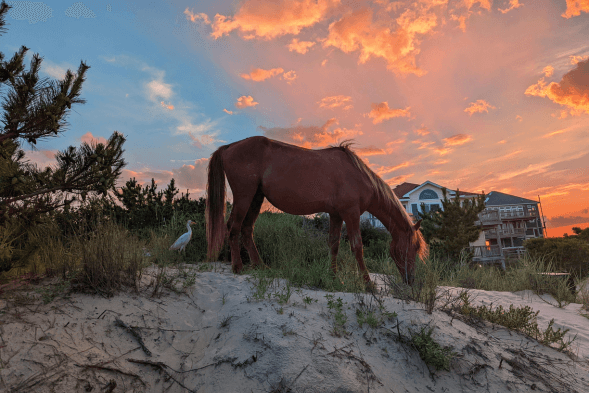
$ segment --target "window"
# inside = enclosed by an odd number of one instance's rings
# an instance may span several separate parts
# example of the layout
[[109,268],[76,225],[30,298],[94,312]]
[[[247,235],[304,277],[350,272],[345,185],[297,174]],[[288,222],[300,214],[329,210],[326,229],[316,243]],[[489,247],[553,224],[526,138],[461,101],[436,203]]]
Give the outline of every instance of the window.
[[439,199],[439,197],[435,191],[428,189],[423,191],[419,194],[419,198],[420,200],[433,199]]
[[416,204],[412,204],[412,214],[415,216],[417,216],[418,210],[418,205]]
[[430,210],[433,211],[440,210],[440,205],[438,204],[431,204],[430,206]]

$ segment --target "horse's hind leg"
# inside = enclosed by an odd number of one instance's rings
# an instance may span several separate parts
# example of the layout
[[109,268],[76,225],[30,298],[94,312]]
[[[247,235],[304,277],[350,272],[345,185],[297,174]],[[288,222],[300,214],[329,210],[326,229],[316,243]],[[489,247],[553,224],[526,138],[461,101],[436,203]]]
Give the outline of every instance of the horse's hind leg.
[[259,214],[264,199],[264,195],[262,192],[261,187],[259,187],[254,197],[247,213],[241,227],[241,234],[243,243],[249,255],[253,266],[258,266],[261,262],[260,257],[254,242],[253,236],[254,224]]
[[239,239],[243,222],[246,216],[257,189],[252,187],[251,191],[234,192],[234,204],[228,223],[229,242],[232,262],[232,269],[234,273],[239,273],[243,270],[243,265],[240,254]]
[[335,214],[330,214],[329,240],[329,244],[331,255],[331,268],[335,276],[337,272],[337,266],[336,262],[339,249],[340,240],[342,223],[342,219],[339,215]]

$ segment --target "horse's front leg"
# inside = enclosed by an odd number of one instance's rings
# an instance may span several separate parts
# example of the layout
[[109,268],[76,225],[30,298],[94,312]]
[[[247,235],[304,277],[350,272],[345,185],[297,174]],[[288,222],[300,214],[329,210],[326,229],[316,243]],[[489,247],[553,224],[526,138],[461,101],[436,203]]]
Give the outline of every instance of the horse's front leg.
[[329,242],[330,251],[331,255],[331,268],[335,276],[337,272],[337,257],[339,249],[340,240],[342,224],[342,219],[339,215],[335,214],[330,214]]
[[372,290],[374,289],[374,283],[370,279],[369,273],[365,265],[363,258],[363,247],[360,229],[360,216],[356,214],[352,214],[345,219],[348,237],[352,251],[356,258],[359,270],[365,282],[367,289]]

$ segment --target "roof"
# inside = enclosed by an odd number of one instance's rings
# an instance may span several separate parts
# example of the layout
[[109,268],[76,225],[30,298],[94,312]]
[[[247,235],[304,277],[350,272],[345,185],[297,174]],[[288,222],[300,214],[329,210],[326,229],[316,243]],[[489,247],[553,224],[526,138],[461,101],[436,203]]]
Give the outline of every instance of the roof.
[[420,184],[409,183],[405,182],[401,184],[396,186],[393,190],[394,194],[399,198],[401,198],[408,192],[418,187],[419,185]]
[[[394,194],[399,198],[403,198],[404,195],[424,185],[428,184],[436,186],[442,189],[442,187],[428,180],[421,184],[408,183],[406,182],[396,186],[393,190]],[[480,194],[470,192],[460,191],[460,196],[475,196]],[[456,191],[454,190],[448,189],[449,195]]]
[[529,204],[538,204],[538,201],[533,200],[507,194],[496,191],[490,191],[485,201],[485,205],[490,206],[506,205]]

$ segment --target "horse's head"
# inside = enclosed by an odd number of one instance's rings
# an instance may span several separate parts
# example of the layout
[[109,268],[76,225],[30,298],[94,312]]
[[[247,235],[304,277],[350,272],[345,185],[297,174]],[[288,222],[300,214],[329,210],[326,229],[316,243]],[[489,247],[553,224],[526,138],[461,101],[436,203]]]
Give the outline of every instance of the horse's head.
[[423,262],[428,254],[428,246],[419,230],[422,219],[410,226],[410,228],[406,233],[391,234],[393,237],[390,247],[390,253],[398,268],[404,282],[412,286],[414,280],[415,262],[418,256]]

